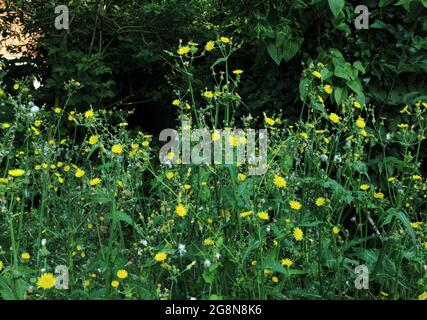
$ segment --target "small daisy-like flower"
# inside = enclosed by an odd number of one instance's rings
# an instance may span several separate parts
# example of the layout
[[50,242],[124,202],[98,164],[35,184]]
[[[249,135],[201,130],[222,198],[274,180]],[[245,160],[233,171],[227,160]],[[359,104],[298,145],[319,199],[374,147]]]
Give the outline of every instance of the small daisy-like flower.
[[364,129],[366,126],[365,120],[363,118],[359,117],[356,121],[356,126],[361,129]]
[[178,204],[178,205],[175,209],[176,214],[180,217],[185,217],[187,215],[187,211],[185,207],[181,204]]
[[287,258],[283,259],[281,261],[282,266],[285,266],[289,268],[294,264],[293,261]]
[[61,112],[61,108],[60,107],[56,107],[55,109],[54,107],[54,112],[58,114]]
[[321,79],[321,73],[317,71],[314,71],[313,73],[312,71],[312,75],[317,78],[320,79]]
[[208,99],[214,98],[212,97],[214,96],[212,91],[205,91],[203,94],[204,97]]
[[89,140],[89,144],[91,145],[95,145],[97,142],[98,144],[99,138],[97,135],[93,135],[91,136],[90,136]]
[[268,213],[263,211],[264,212],[259,212],[258,214],[258,218],[262,220],[268,220],[269,218],[269,217]]
[[244,71],[240,69],[235,69],[237,70],[233,70],[233,74],[238,75],[244,74],[243,73]]
[[270,126],[274,126],[275,124],[275,120],[271,118],[267,117],[265,117],[265,123]]
[[357,101],[354,101],[353,104],[354,107],[360,109],[362,108],[361,104]]
[[117,288],[120,284],[120,282],[116,280],[114,280],[111,282],[111,286],[114,288]]
[[416,221],[418,222],[413,222],[411,223],[411,227],[414,229],[420,229],[420,228],[423,223],[421,222],[420,222]]
[[335,113],[331,113],[329,116],[329,118],[332,122],[336,124],[339,123],[341,118]]
[[215,130],[212,134],[212,141],[217,141],[221,139],[221,135],[219,131]]
[[361,186],[360,184],[360,188],[362,191],[366,191],[371,187],[367,184],[362,184]]
[[21,86],[17,83],[15,84],[14,84],[13,88],[14,90],[18,90],[20,87]]
[[293,232],[294,239],[297,241],[299,241],[303,240],[304,234],[301,228],[298,227],[294,229]]
[[188,46],[182,46],[184,47],[180,47],[177,51],[178,54],[181,55],[185,55],[189,53],[190,51],[190,47]]
[[79,168],[78,168],[75,173],[75,177],[78,178],[80,178],[84,176],[85,175],[85,171]]
[[94,178],[90,180],[89,183],[91,186],[95,186],[101,183],[103,181],[99,178]]
[[91,108],[90,110],[87,110],[84,114],[85,119],[90,119],[94,117],[94,112]]
[[272,282],[274,283],[278,283],[279,282],[279,278],[277,276],[273,276],[272,278]]
[[332,228],[332,233],[336,235],[340,232],[340,231],[339,227],[335,226]]
[[21,259],[25,261],[29,260],[31,257],[29,253],[27,252],[23,252],[21,255]]
[[158,262],[162,262],[166,260],[167,258],[167,254],[164,252],[159,252],[155,255],[154,259]]
[[114,154],[118,154],[119,155],[123,153],[123,149],[121,145],[120,144],[116,144],[112,146],[111,150]]
[[56,279],[52,273],[44,273],[38,278],[37,283],[38,288],[46,289],[50,289],[54,287],[56,282]]
[[302,204],[298,201],[294,200],[291,200],[290,202],[289,200],[289,204],[292,209],[298,211],[302,208]]
[[213,50],[215,46],[215,42],[213,41],[208,41],[205,46],[204,48],[206,52],[207,50],[208,52]]
[[377,199],[382,199],[384,198],[384,194],[381,192],[375,192],[373,195],[374,198]]
[[122,279],[126,279],[128,276],[128,272],[126,270],[122,269],[121,269],[116,272],[118,273],[116,273],[118,278]]
[[246,175],[242,173],[239,173],[237,176],[239,181],[243,182],[244,181],[246,180]]
[[230,39],[227,37],[221,37],[220,39],[222,43],[226,44],[230,42]]
[[20,177],[24,175],[26,173],[25,170],[21,169],[12,169],[8,171],[8,174],[13,177]]
[[333,90],[331,85],[327,84],[324,86],[324,90],[327,94],[331,94]]
[[416,180],[422,180],[422,177],[419,175],[414,175],[412,176],[412,180],[418,181]]
[[318,197],[315,202],[315,203],[317,207],[321,207],[321,206],[325,205],[326,201],[325,198],[321,197]]
[[273,181],[274,185],[279,188],[286,188],[287,183],[285,179],[282,177],[278,175],[275,175]]

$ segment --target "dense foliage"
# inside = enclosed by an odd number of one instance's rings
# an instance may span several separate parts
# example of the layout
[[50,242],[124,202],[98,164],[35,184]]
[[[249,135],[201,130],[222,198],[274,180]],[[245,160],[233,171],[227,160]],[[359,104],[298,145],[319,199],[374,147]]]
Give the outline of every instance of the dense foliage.
[[[342,0],[280,1],[223,0],[101,1],[68,1],[71,22],[69,31],[53,28],[55,1],[5,1],[0,25],[3,38],[16,36],[13,26],[18,20],[32,40],[27,45],[27,54],[18,60],[0,60],[0,298],[7,299],[76,298],[80,299],[119,298],[159,299],[182,298],[214,299],[231,298],[264,299],[314,298],[427,299],[427,200],[427,183],[423,166],[426,157],[427,65],[427,1],[377,0],[365,1],[370,13],[370,29],[356,31],[354,3]],[[164,165],[159,162],[157,132],[168,126],[180,128],[185,119],[196,129],[266,128],[270,134],[266,173],[256,177],[247,174],[248,165]],[[54,269],[63,264],[69,269],[70,289],[54,290]],[[369,289],[356,289],[354,268],[364,264],[369,270]],[[245,136],[234,136],[223,142],[236,148],[247,143]],[[168,153],[171,161],[181,156]],[[7,49],[18,52],[23,48],[12,47]]]

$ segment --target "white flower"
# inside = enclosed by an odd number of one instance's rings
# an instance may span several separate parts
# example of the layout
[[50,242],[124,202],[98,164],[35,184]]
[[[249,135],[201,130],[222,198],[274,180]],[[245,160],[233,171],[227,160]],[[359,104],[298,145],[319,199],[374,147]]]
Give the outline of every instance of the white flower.
[[147,246],[148,244],[147,240],[141,240],[140,242],[143,246]]
[[46,245],[47,240],[46,239],[42,239],[41,241],[41,245],[44,246]]
[[209,268],[211,265],[211,261],[209,259],[205,259],[203,263],[203,264],[205,268]]
[[34,78],[33,83],[34,88],[37,90],[41,87],[41,83],[39,82],[37,78]]
[[37,106],[35,105],[31,107],[30,112],[33,113],[38,113],[40,110],[41,109]]
[[179,244],[178,246],[178,250],[181,257],[182,256],[187,252],[186,250],[186,246],[183,244]]
[[327,162],[328,160],[328,156],[324,154],[323,153],[320,157],[320,160],[323,162]]
[[218,260],[220,259],[221,255],[221,254],[217,252],[216,254],[215,252],[215,259]]

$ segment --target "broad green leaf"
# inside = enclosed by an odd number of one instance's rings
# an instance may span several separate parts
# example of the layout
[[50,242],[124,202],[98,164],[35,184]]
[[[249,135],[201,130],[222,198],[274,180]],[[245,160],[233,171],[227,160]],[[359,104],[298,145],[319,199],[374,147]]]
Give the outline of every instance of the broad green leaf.
[[283,58],[283,54],[281,48],[276,46],[276,44],[274,43],[270,43],[267,47],[267,51],[275,63],[279,66]]
[[328,3],[330,8],[332,12],[335,17],[338,17],[340,13],[341,13],[343,9],[345,4],[345,0],[328,0]]

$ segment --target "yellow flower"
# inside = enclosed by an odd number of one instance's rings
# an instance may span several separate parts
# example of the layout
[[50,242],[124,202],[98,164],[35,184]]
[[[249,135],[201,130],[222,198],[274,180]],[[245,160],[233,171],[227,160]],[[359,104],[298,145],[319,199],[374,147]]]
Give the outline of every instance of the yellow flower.
[[406,114],[410,115],[410,113],[408,109],[409,107],[407,104],[401,111],[400,109],[400,113],[408,113]]
[[274,126],[275,124],[275,120],[271,118],[267,117],[265,119],[265,123],[269,125],[270,126]]
[[308,139],[308,134],[304,132],[301,132],[299,135],[306,140]]
[[181,204],[179,204],[175,209],[176,214],[180,217],[185,217],[187,215],[187,211],[185,207]]
[[92,109],[88,110],[84,113],[84,115],[85,119],[89,119],[94,117],[94,113]]
[[204,97],[209,99],[213,98],[213,92],[211,91],[205,91],[203,94]]
[[416,221],[418,222],[413,222],[411,223],[411,227],[414,229],[419,229],[423,223],[424,222],[420,222]]
[[166,175],[167,179],[171,180],[174,176],[174,173],[172,172],[167,172]]
[[427,300],[427,291],[424,292],[418,296],[418,299],[421,300]]
[[8,171],[8,174],[13,177],[20,177],[24,175],[26,173],[25,170],[21,169],[12,169]]
[[27,252],[23,252],[21,255],[21,259],[25,261],[30,259],[31,257],[29,253]]
[[324,90],[327,94],[331,94],[333,90],[331,85],[327,84],[324,86]]
[[293,200],[291,200],[290,202],[289,200],[289,204],[292,209],[298,211],[301,209],[302,205],[299,201]]
[[5,185],[9,183],[9,180],[6,178],[0,178],[0,184],[1,184]]
[[273,181],[274,185],[279,188],[286,188],[287,183],[285,179],[282,177],[278,175],[275,175]]
[[269,217],[268,213],[263,211],[264,212],[259,212],[258,214],[258,218],[262,220],[268,220],[269,218]]
[[427,241],[423,243],[424,249],[426,249],[427,251]]
[[320,207],[324,205],[325,205],[326,201],[325,198],[321,197],[318,197],[315,202],[316,206]]
[[396,181],[396,177],[389,177],[388,180],[388,182],[392,182]]
[[120,284],[119,281],[115,280],[114,279],[111,283],[111,285],[113,288],[117,288]]
[[184,55],[190,52],[190,47],[188,46],[182,46],[184,47],[180,47],[177,52],[180,55]]
[[233,70],[233,74],[238,75],[244,74],[243,73],[244,71],[240,69],[235,69],[237,70]]
[[117,271],[117,277],[121,279],[126,279],[128,276],[128,272],[126,270],[122,269],[121,269]]
[[410,126],[407,124],[402,123],[398,125],[399,128],[404,129],[408,128]]
[[285,266],[289,268],[294,264],[293,261],[287,258],[283,259],[281,261],[282,266]]
[[366,126],[365,120],[363,118],[359,117],[356,121],[356,126],[362,129],[364,129]]
[[332,233],[336,235],[340,232],[340,231],[339,227],[335,226],[332,228]]
[[89,144],[91,145],[95,145],[97,142],[98,144],[99,138],[97,135],[92,135],[89,139]]
[[7,129],[11,127],[12,126],[8,123],[2,123],[2,128]]
[[121,145],[120,144],[116,144],[112,146],[111,151],[115,154],[121,154],[123,153],[123,149]]
[[312,75],[317,78],[321,79],[321,73],[317,71],[313,71],[315,72],[312,72]]
[[272,282],[274,283],[278,283],[279,282],[279,278],[275,276],[272,277]]
[[215,46],[215,42],[213,41],[208,41],[205,46],[205,51],[211,51],[213,50]]
[[91,186],[95,186],[101,183],[101,179],[99,178],[94,178],[90,180],[89,183]]
[[422,177],[419,175],[413,175],[412,178],[412,180],[422,180]]
[[294,238],[296,241],[300,241],[303,240],[304,234],[301,228],[298,227],[294,229],[293,234]]
[[240,213],[240,217],[243,218],[245,218],[252,215],[253,213],[253,211],[248,211]]
[[362,191],[366,191],[371,187],[367,184],[362,184],[360,187],[360,188]]
[[335,113],[331,113],[329,116],[329,118],[332,122],[336,124],[339,123],[341,118]]
[[54,287],[56,282],[56,279],[52,273],[44,273],[38,278],[37,283],[38,288],[46,289],[50,289]]
[[212,141],[216,141],[220,140],[221,136],[220,132],[216,130],[212,133]]
[[160,252],[156,254],[154,258],[157,262],[162,262],[166,260],[167,258],[167,254],[164,252]]
[[180,106],[180,102],[181,103],[179,99],[174,99],[172,103],[172,105],[176,106]]
[[357,101],[354,101],[353,104],[355,108],[361,109],[362,108],[361,104]]
[[240,172],[237,176],[239,181],[243,182],[244,181],[246,180],[246,175],[241,173]]
[[54,107],[54,112],[58,114],[61,112],[61,108],[57,107],[55,109]]
[[14,90],[18,90],[20,87],[21,86],[17,83],[15,84],[14,84],[13,88]]
[[384,194],[381,192],[375,192],[373,195],[374,198],[377,199],[382,199],[384,198]]
[[230,136],[228,141],[231,146],[234,147],[238,146],[239,142],[239,141],[238,137],[233,135],[234,136]]
[[80,178],[84,176],[85,175],[85,171],[79,168],[78,168],[75,173],[75,177],[78,178]]
[[210,246],[214,244],[214,241],[212,239],[208,238],[204,240],[204,245],[206,246]]
[[230,42],[230,39],[227,37],[221,37],[220,39],[222,43],[226,44]]

